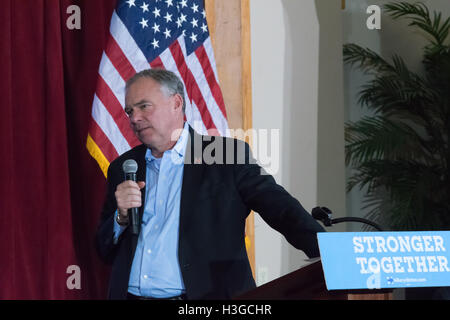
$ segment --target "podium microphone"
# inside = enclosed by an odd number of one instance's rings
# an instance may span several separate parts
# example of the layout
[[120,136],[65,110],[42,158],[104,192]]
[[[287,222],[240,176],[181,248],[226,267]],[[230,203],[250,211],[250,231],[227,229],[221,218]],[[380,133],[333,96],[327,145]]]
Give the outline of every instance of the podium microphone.
[[[124,172],[125,176],[125,180],[131,180],[136,182],[136,174],[138,167],[138,166],[135,160],[129,159],[123,163],[122,168]],[[130,210],[129,208],[129,213],[132,231],[133,236],[134,235],[138,235],[139,234],[139,230],[140,224],[139,217],[138,208],[131,208]]]

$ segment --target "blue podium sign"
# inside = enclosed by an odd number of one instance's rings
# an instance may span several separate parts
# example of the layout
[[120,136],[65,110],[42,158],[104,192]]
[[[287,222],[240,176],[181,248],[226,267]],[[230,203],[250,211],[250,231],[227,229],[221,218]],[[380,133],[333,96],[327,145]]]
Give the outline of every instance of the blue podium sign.
[[450,232],[444,231],[437,232],[378,232],[318,233],[318,239],[323,269],[328,290],[353,289],[370,289],[416,287],[441,287],[450,286]]

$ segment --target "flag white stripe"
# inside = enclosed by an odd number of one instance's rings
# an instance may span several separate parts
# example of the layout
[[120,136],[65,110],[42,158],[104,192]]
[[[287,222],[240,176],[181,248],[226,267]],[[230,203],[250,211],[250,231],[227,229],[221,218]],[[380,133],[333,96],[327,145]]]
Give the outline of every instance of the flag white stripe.
[[99,71],[100,76],[104,79],[105,82],[111,90],[123,108],[124,108],[125,104],[125,82],[112,63],[105,53],[104,53],[101,60]]
[[130,146],[122,134],[116,123],[106,108],[95,93],[92,111],[92,117],[108,138],[116,150],[119,155],[126,151],[130,149]]

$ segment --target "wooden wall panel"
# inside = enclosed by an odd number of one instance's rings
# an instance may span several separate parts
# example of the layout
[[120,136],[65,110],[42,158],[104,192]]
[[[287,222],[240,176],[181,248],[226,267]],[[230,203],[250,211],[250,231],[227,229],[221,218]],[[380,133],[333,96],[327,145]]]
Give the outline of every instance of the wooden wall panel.
[[[230,129],[242,129],[245,131],[252,128],[252,112],[251,69],[250,24],[250,17],[249,0],[205,0],[205,8],[207,16],[208,24],[214,50],[215,57],[219,80],[223,95]],[[255,269],[254,214],[252,212],[246,222],[246,235],[248,238],[247,249],[254,276],[255,274]],[[252,143],[251,137],[246,137],[247,142]]]
[[233,129],[243,128],[242,113],[243,109],[242,100],[242,72],[241,67],[242,63],[241,40],[241,23],[240,19],[241,5],[241,0],[206,0],[207,17],[215,55],[220,84],[224,96],[224,100],[227,112],[229,127]]

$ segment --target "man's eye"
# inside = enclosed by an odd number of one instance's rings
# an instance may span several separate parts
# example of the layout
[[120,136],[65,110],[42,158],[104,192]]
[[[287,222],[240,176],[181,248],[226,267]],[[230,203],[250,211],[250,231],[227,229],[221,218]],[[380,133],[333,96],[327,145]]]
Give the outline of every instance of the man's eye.
[[129,116],[131,116],[132,112],[132,110],[130,109],[125,109],[125,113]]

